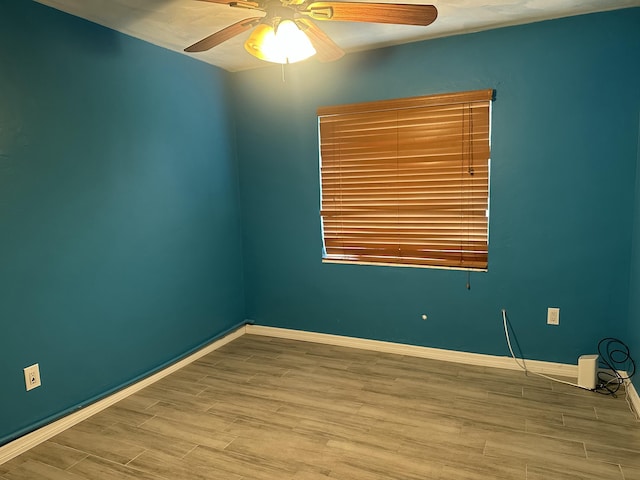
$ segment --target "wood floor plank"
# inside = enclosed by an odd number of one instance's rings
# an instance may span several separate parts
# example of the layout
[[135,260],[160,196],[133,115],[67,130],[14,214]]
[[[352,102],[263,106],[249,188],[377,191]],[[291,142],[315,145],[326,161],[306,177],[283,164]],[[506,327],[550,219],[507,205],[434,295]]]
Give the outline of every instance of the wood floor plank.
[[619,411],[628,412],[628,407],[624,399],[620,397],[616,398],[609,395],[600,395],[574,388],[574,390],[561,392],[525,386],[523,389],[523,398],[546,404],[551,404],[571,409],[579,409],[587,406],[594,407],[600,407],[610,411]]
[[231,392],[220,393],[218,392],[212,395],[215,401],[211,408],[207,410],[207,413],[225,419],[229,420],[239,415],[249,416],[258,418],[273,417],[279,409],[283,406],[282,402],[277,401],[270,399],[253,395],[246,395],[241,393],[235,394]]
[[134,458],[146,449],[124,441],[114,441],[114,436],[104,435],[102,431],[88,432],[74,427],[50,439],[55,443],[80,451],[110,460],[121,464],[125,464]]
[[[211,415],[206,412],[196,411],[169,403],[160,402],[145,410],[157,417],[176,422],[180,424],[188,425],[194,428],[200,428],[213,432],[221,432],[225,431],[235,418],[224,419],[219,416]],[[141,426],[148,427],[146,424]]]
[[292,475],[303,466],[320,471],[336,459],[331,456],[333,452],[326,448],[327,442],[322,438],[290,431],[255,428],[250,433],[238,437],[224,450],[227,452],[240,454],[262,465],[281,471],[285,471]]
[[245,335],[1,466],[0,480],[219,480],[541,480],[632,480],[640,478],[640,424],[635,421],[622,395],[610,398],[555,383],[520,371],[502,370],[279,338]]
[[640,428],[633,425],[626,425],[610,424],[601,420],[576,417],[569,415],[563,415],[564,425],[559,426],[553,425],[533,419],[527,419],[527,431],[531,433],[584,442],[595,445],[604,443],[609,446],[623,448],[628,448],[635,445],[637,449],[640,448]]
[[286,479],[295,473],[293,468],[288,468],[285,464],[282,469],[279,464],[272,462],[267,462],[237,452],[216,450],[205,446],[199,446],[185,457],[186,461],[199,465],[204,464],[214,466],[217,471],[225,472],[248,479],[261,480],[265,480]]
[[184,456],[198,445],[198,443],[182,440],[171,434],[167,435],[144,428],[144,426],[138,427],[118,423],[105,430],[104,433],[110,436],[115,441],[124,441],[138,446],[142,448],[180,457]]
[[62,470],[67,469],[74,465],[88,456],[87,453],[52,442],[48,441],[33,448],[20,457],[23,461],[32,460],[52,466]]
[[233,474],[229,472],[216,469],[215,466],[208,463],[197,463],[190,459],[181,459],[171,455],[166,455],[156,451],[148,450],[129,463],[129,467],[169,480],[242,480],[243,477]]
[[562,458],[562,459],[574,457],[581,459],[586,459],[586,455],[583,442],[575,441],[526,433],[501,432],[488,435],[486,446],[484,452],[485,456],[498,459],[506,457],[519,459],[524,463],[531,461],[550,460]]
[[586,450],[588,458],[604,462],[615,463],[619,463],[624,467],[628,466],[635,467],[640,467],[640,445],[630,445],[631,448],[619,448],[603,444],[606,442],[602,441],[597,444],[586,443]]
[[104,427],[108,427],[117,423],[121,423],[133,426],[138,426],[153,417],[153,415],[135,408],[127,408],[121,401],[120,403],[109,408],[93,416],[92,419],[95,422],[100,422]]
[[640,480],[640,467],[622,466],[621,465],[621,469],[623,473],[624,480]]
[[[386,449],[370,443],[335,441],[330,441],[327,446],[336,451],[334,455],[341,458],[331,469],[331,475],[340,478],[383,478],[412,480],[435,479],[439,478],[442,468],[441,462],[422,458],[418,459],[410,455],[406,455],[395,450],[390,442]],[[355,475],[358,470],[362,476],[353,476],[349,477],[344,475],[350,471]]]
[[553,396],[545,399],[539,398],[530,398],[522,396],[513,396],[501,393],[488,392],[488,401],[495,406],[505,411],[511,408],[516,408],[525,409],[530,412],[552,413],[567,414],[573,414],[577,413],[582,416],[589,418],[596,418],[595,411],[591,402],[583,403],[577,400],[566,401],[566,395],[562,396]]
[[567,457],[558,461],[547,459],[540,461],[527,462],[527,480],[531,477],[537,479],[547,479],[564,478],[567,476],[572,479],[575,477],[586,480],[600,480],[605,479],[618,480],[622,480],[622,472],[619,464],[588,460],[585,461]]
[[235,439],[235,435],[220,432],[215,428],[204,425],[193,425],[157,416],[143,424],[141,428],[181,440],[199,445],[205,445],[214,448],[223,449]]
[[3,475],[6,480],[83,480],[87,480],[87,477],[75,474],[41,462],[29,459],[16,468]]
[[78,474],[87,479],[96,480],[168,480],[168,479],[139,470],[114,462],[99,457],[89,456],[70,468],[68,472],[72,474]]
[[451,461],[445,462],[439,480],[525,480],[526,476],[526,466],[516,462],[502,461],[497,463],[493,458],[488,458],[483,455],[471,454],[467,453],[466,455],[460,455]]
[[596,418],[611,424],[615,424],[627,426],[631,425],[640,428],[640,420],[633,418],[630,419],[628,404],[626,408],[613,410],[608,408],[608,404],[604,404],[599,406],[594,407],[596,414]]

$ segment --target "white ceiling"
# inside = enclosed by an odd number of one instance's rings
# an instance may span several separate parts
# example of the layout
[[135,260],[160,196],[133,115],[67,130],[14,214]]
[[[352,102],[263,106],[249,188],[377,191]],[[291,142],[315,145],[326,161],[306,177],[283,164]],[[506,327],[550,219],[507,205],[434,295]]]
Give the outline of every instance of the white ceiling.
[[[399,0],[395,0],[399,3],[430,3],[435,5],[439,12],[437,20],[431,25],[426,27],[338,22],[316,22],[345,51],[350,52],[446,36],[581,14],[639,6],[640,0]],[[180,52],[186,47],[231,24],[260,12],[195,0],[34,0],[41,3],[168,49]],[[246,32],[204,53],[186,54],[229,71],[239,71],[268,65],[248,54],[244,49],[243,45],[250,32]]]

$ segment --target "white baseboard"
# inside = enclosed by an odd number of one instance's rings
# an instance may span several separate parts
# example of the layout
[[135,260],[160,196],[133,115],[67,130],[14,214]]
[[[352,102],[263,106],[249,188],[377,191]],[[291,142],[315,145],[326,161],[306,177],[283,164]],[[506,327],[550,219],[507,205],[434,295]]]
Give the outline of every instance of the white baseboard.
[[[264,326],[246,325],[246,333],[251,334],[276,337],[362,349],[445,361],[458,363],[514,370],[520,370],[520,368],[510,356],[497,356],[457,351],[374,340],[311,332]],[[526,360],[526,366],[530,371],[539,373],[577,378],[578,369],[577,365],[565,364],[533,360]]]
[[629,379],[626,383],[626,387],[628,396],[629,403],[630,403],[636,417],[636,418],[640,420],[640,397],[635,387]]
[[245,326],[241,326],[236,330],[209,344],[192,354],[154,374],[139,381],[132,385],[114,393],[105,398],[21,437],[5,445],[0,448],[0,465],[23,453],[69,428],[94,415],[125,398],[156,382],[239,337],[245,334]]

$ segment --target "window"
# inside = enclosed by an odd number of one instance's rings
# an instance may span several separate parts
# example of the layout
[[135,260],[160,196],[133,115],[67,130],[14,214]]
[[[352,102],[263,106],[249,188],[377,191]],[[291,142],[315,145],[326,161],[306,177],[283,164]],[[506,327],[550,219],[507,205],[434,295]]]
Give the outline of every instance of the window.
[[324,244],[323,261],[328,262],[448,267],[483,270],[487,268],[488,256],[489,159],[490,153],[490,113],[493,89],[318,108],[321,169],[321,214]]

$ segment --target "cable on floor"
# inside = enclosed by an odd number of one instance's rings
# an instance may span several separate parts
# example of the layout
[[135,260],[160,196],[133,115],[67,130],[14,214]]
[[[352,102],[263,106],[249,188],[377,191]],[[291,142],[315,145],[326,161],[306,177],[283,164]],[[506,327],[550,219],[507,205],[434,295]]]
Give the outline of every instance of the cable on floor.
[[506,309],[503,308],[502,311],[503,323],[506,341],[510,352],[512,357],[515,361],[518,366],[527,374],[531,374],[550,380],[582,389],[590,391],[592,390],[581,386],[577,384],[566,381],[552,377],[539,373],[528,370],[524,358],[519,360],[516,356],[513,350],[509,334],[507,316]]
[[[626,344],[618,339],[611,337],[604,338],[598,344],[598,349],[600,364],[606,370],[599,370],[598,377],[599,382],[595,389],[589,389],[573,383],[528,370],[524,358],[518,359],[513,350],[509,334],[506,309],[502,308],[502,314],[504,331],[508,347],[512,357],[518,366],[527,374],[533,374],[556,382],[565,384],[582,389],[616,397],[618,391],[620,387],[630,381],[636,371],[636,365]],[[625,399],[636,420],[640,420],[638,414],[632,406],[629,397],[629,389],[625,388]]]
[[617,397],[617,393],[621,386],[625,384],[625,399],[630,409],[633,413],[636,419],[640,421],[638,414],[632,406],[629,396],[629,389],[627,385],[636,372],[636,367],[635,362],[631,356],[629,348],[624,342],[612,337],[608,337],[601,340],[598,345],[598,350],[601,368],[598,373],[598,378],[599,382],[596,388],[596,392]]
[[608,337],[601,340],[598,344],[598,350],[600,362],[600,366],[604,370],[599,370],[598,375],[599,382],[596,388],[597,392],[602,394],[615,396],[619,389],[626,381],[631,379],[635,373],[636,367],[628,347],[624,342],[612,337]]

